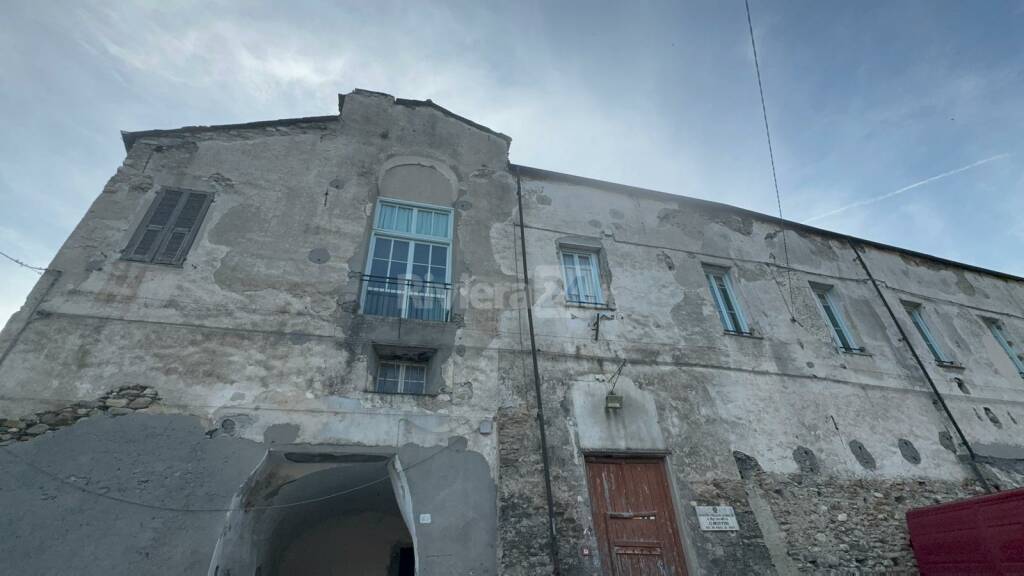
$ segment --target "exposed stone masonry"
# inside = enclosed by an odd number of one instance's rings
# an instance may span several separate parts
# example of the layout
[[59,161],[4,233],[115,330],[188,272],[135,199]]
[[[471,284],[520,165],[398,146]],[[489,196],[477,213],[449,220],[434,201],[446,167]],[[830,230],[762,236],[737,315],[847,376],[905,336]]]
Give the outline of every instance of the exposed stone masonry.
[[907,533],[906,514],[908,510],[983,494],[983,490],[976,482],[967,481],[962,483],[932,480],[846,479],[818,473],[786,474],[765,473],[749,456],[741,455],[746,462],[740,462],[740,469],[745,481],[759,488],[769,505],[785,541],[787,554],[801,573],[862,574],[917,574],[917,567]]
[[28,441],[49,431],[69,426],[81,419],[103,413],[113,416],[120,416],[146,409],[160,398],[155,388],[136,384],[120,387],[108,392],[96,400],[82,400],[58,410],[38,412],[32,415],[18,418],[8,418],[0,420],[0,446],[6,445],[19,441]]

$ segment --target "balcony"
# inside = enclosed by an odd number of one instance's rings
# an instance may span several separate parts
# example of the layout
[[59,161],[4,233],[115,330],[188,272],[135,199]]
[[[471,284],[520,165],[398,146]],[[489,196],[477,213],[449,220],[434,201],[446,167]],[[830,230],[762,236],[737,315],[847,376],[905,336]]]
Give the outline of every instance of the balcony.
[[412,278],[401,278],[364,275],[361,280],[361,310],[363,314],[420,320],[446,322],[450,320],[452,286],[448,283],[430,282]]

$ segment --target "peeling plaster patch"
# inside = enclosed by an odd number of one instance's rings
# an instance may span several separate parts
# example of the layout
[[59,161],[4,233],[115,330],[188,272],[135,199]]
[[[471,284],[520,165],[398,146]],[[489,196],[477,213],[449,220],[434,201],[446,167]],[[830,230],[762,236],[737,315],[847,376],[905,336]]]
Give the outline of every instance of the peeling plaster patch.
[[535,192],[534,197],[537,203],[538,204],[544,206],[551,206],[552,202],[551,198],[539,190]]
[[741,478],[746,479],[753,478],[755,474],[763,473],[763,470],[759,463],[755,458],[740,451],[733,451],[732,455],[736,463]]
[[875,470],[877,465],[875,459],[863,444],[857,440],[851,440],[849,443],[849,448],[859,463],[865,468],[871,470]]
[[966,277],[964,270],[955,270],[954,272],[957,278],[956,283],[958,289],[962,291],[965,295],[972,296],[976,295],[977,291],[971,282]]
[[917,465],[922,461],[918,451],[911,441],[903,438],[898,439],[898,446],[903,458],[912,464]]
[[663,264],[669,271],[674,271],[676,267],[674,262],[670,255],[664,251],[661,251],[656,257],[659,263]]
[[294,443],[299,435],[300,429],[298,425],[288,423],[286,424],[275,424],[269,427],[265,430],[263,438],[265,444],[287,444]]
[[939,442],[942,447],[955,454],[956,452],[956,448],[950,432],[946,430],[939,431]]
[[625,216],[623,212],[617,209],[611,208],[608,213],[611,218],[617,220],[622,220]]
[[308,255],[308,259],[315,264],[323,264],[329,261],[331,256],[328,250],[321,247],[310,249]]
[[704,229],[709,222],[720,225],[736,233],[746,236],[751,236],[753,229],[753,219],[748,216],[741,216],[729,210],[708,210],[702,211],[665,208],[659,211],[657,218],[660,225],[672,227],[690,231]]
[[996,427],[1001,429],[1003,426],[1000,420],[996,414],[988,407],[983,407],[984,411],[990,422]]
[[207,178],[210,181],[218,188],[224,190],[234,188],[234,181],[221,173],[215,172]]
[[970,395],[971,393],[969,389],[966,385],[963,379],[955,376],[954,381],[961,392],[966,395]]
[[90,272],[102,270],[105,260],[101,259],[90,259],[86,264],[85,269]]
[[793,450],[793,457],[802,474],[818,474],[820,470],[819,464],[815,453],[809,448],[803,446],[799,446]]

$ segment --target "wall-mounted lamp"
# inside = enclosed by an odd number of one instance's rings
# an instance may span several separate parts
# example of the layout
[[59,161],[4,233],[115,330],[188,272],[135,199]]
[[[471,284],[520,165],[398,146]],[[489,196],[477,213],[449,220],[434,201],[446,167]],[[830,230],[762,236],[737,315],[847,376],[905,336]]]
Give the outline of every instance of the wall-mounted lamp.
[[610,391],[606,394],[605,401],[605,406],[606,410],[618,410],[622,408],[623,402],[623,396],[615,393],[614,391]]
[[611,386],[605,397],[605,405],[606,411],[615,410],[621,410],[623,403],[623,396],[615,393],[615,387],[619,376],[627,361],[623,360],[619,365],[611,380]]

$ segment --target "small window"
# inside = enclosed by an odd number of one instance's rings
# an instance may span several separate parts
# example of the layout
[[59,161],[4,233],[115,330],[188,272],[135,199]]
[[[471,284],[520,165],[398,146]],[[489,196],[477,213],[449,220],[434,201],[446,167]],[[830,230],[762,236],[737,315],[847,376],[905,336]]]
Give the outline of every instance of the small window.
[[737,334],[751,334],[749,327],[734,291],[728,270],[708,267],[705,270],[711,294],[714,301],[724,328],[726,332]]
[[812,284],[812,289],[821,311],[829,326],[834,342],[843,352],[863,352],[862,348],[858,347],[846,322],[833,287],[821,285]]
[[602,295],[598,265],[598,253],[592,252],[561,250],[561,256],[565,283],[566,301],[571,304],[596,305],[604,305]]
[[184,261],[198,230],[201,225],[212,199],[212,194],[174,189],[163,189],[158,193],[145,217],[138,227],[124,252],[124,258],[129,260],[162,264],[179,265]]
[[1024,354],[1017,352],[1012,341],[1007,338],[1002,323],[994,319],[985,320],[993,336],[1006,353],[1020,374],[1024,377]]
[[905,308],[919,334],[924,341],[931,352],[936,362],[940,364],[949,365],[953,364],[952,359],[943,351],[927,323],[924,317],[922,306],[914,303],[904,303]]
[[403,394],[424,394],[426,389],[427,364],[401,361],[384,360],[379,362],[376,381],[375,391],[380,393]]

